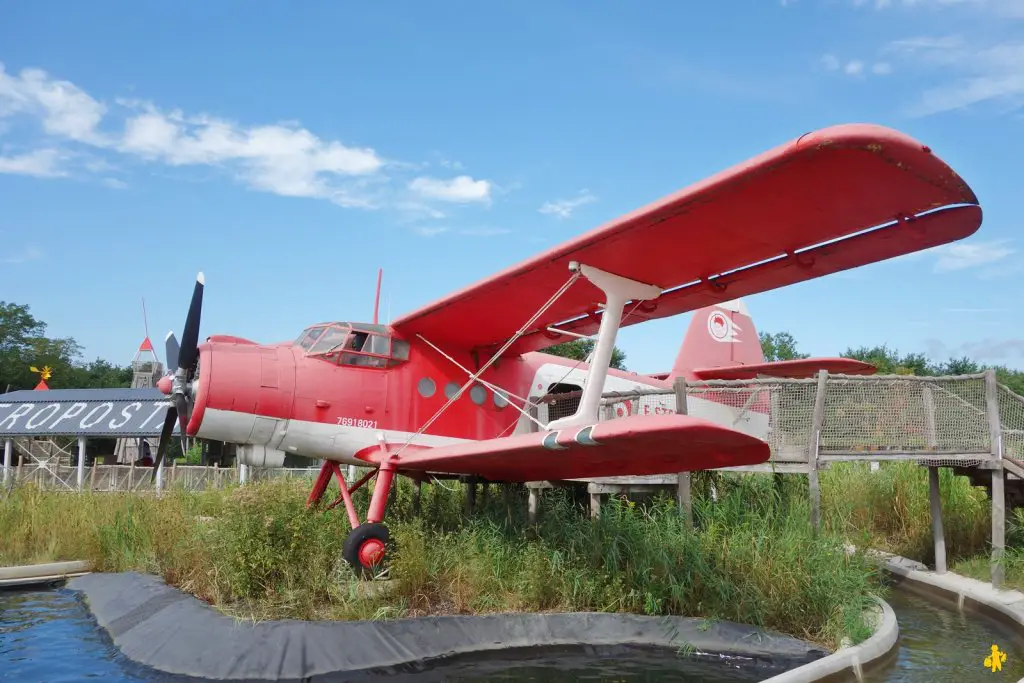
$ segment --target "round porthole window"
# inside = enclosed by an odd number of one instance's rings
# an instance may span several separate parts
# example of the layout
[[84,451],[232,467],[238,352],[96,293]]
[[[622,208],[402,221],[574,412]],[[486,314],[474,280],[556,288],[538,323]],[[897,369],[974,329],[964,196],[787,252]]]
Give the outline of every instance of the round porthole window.
[[461,386],[452,382],[446,385],[445,390],[445,394],[449,400],[453,399]]
[[495,392],[493,397],[494,403],[497,408],[502,408],[506,407],[509,403],[505,391],[500,390]]
[[486,389],[480,385],[474,385],[470,391],[470,399],[476,404],[482,406],[486,399],[487,395]]
[[436,391],[436,386],[433,380],[427,376],[418,381],[418,393],[425,398],[429,398],[433,396]]

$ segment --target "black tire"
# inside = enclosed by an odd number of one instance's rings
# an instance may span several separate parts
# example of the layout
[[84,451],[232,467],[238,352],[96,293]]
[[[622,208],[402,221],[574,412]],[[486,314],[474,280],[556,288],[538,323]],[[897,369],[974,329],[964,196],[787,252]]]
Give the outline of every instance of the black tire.
[[384,558],[374,566],[368,566],[360,559],[360,550],[367,541],[378,541],[386,547],[389,542],[389,530],[383,523],[364,523],[351,531],[344,542],[342,554],[343,558],[361,578],[372,578],[373,574],[383,568]]

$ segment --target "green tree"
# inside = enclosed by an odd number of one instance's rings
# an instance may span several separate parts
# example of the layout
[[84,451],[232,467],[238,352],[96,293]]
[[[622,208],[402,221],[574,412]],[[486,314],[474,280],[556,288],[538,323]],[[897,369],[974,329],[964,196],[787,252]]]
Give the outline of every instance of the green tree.
[[132,374],[130,368],[117,366],[99,358],[87,364],[81,362],[82,347],[72,338],[51,338],[46,336],[46,324],[32,316],[28,306],[0,301],[0,393],[8,390],[31,389],[39,382],[39,376],[31,372],[30,366],[41,368],[48,365],[54,373],[47,384],[53,388],[97,388],[129,386]]
[[[585,360],[592,351],[596,345],[596,341],[592,339],[576,339],[544,349],[542,352],[554,355],[581,361]],[[626,354],[616,346],[613,350],[610,367],[620,370],[626,370],[625,362]]]
[[809,358],[808,354],[798,352],[796,340],[789,332],[768,333],[762,332],[759,337],[764,357],[767,362],[771,362]]
[[849,348],[841,354],[842,357],[854,359],[873,364],[877,369],[877,374],[896,374],[925,376],[938,374],[936,366],[928,361],[924,355],[919,353],[902,354],[884,344],[871,347],[862,346],[857,348]]

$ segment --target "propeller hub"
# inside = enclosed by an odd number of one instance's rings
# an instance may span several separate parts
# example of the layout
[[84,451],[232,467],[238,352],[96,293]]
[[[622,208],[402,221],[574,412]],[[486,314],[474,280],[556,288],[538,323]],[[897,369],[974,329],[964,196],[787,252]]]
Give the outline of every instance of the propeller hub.
[[157,385],[158,390],[162,393],[166,395],[170,395],[173,389],[173,381],[171,376],[165,375],[158,380]]

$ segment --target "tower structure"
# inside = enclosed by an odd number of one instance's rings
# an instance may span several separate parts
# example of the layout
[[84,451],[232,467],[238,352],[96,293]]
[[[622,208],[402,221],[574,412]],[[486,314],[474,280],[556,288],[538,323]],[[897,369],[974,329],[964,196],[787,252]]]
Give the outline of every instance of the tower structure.
[[[164,366],[157,356],[148,334],[147,334],[137,351],[131,364],[133,372],[131,388],[148,388],[155,387],[158,381],[164,375]],[[115,451],[116,460],[118,464],[129,464],[148,454],[155,457],[158,444],[158,439],[130,438],[118,439]]]

